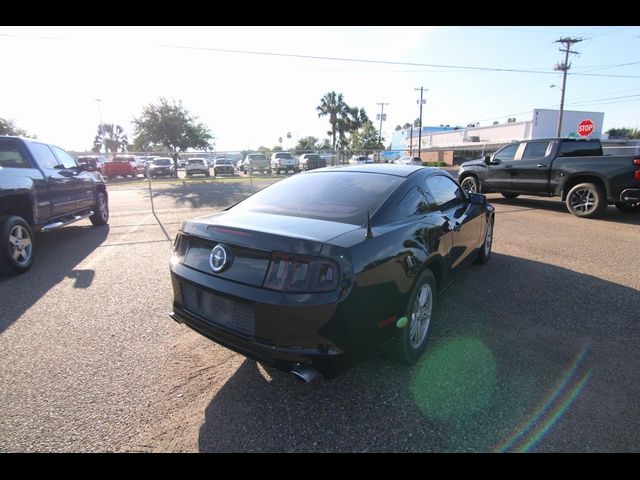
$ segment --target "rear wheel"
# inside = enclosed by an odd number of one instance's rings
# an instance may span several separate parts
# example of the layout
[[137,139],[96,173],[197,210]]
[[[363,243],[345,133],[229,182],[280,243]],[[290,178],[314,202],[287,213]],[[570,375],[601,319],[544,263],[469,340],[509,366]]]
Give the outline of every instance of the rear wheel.
[[520,194],[510,193],[501,193],[502,196],[507,199],[513,199],[518,197],[519,195]]
[[632,203],[619,202],[614,205],[621,211],[621,212],[633,214],[634,213],[640,213],[640,202]]
[[35,251],[34,248],[35,243],[33,233],[29,225],[22,217],[16,216],[2,216],[0,219],[0,273],[5,275],[25,273],[31,267]]
[[460,186],[465,190],[470,193],[478,193],[479,191],[479,186],[478,181],[476,177],[472,175],[466,177],[461,181]]
[[576,216],[584,218],[591,218],[597,216],[606,206],[605,196],[601,186],[593,183],[582,183],[574,186],[567,195],[566,201],[566,205],[570,213]]
[[90,220],[93,225],[97,226],[104,225],[108,223],[109,215],[109,211],[107,198],[105,193],[101,192],[98,192],[94,209],[94,214],[90,216]]
[[429,336],[432,316],[435,304],[436,284],[435,278],[430,270],[425,270],[419,278],[410,297],[405,314],[408,321],[404,327],[401,334],[396,340],[396,352],[399,359],[404,362],[409,363],[415,363],[426,348],[428,336]]

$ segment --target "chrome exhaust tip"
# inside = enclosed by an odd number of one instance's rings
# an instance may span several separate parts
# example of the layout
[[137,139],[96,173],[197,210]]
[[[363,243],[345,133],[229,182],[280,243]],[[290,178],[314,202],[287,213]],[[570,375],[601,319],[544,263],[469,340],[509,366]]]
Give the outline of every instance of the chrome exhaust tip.
[[314,368],[310,367],[300,364],[296,364],[296,365],[291,371],[295,378],[305,383],[310,383],[316,376],[318,372]]

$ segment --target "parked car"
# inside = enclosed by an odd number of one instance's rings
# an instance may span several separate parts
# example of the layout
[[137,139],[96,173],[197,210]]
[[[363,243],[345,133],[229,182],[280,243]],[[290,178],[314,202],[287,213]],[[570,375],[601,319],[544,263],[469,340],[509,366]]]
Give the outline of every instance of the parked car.
[[216,157],[212,167],[214,176],[221,175],[235,175],[235,170],[232,162],[230,158],[226,157]]
[[636,155],[603,155],[601,141],[565,138],[548,138],[515,142],[482,159],[469,161],[462,164],[458,174],[461,184],[466,190],[474,192],[496,192],[511,200],[521,195],[558,196],[564,201],[569,212],[578,217],[589,218],[599,215],[609,204],[613,204],[623,213],[640,213],[640,157]]
[[409,165],[416,165],[420,166],[422,165],[422,161],[419,157],[407,156],[403,156],[394,161],[394,164]]
[[133,155],[115,155],[112,161],[116,162],[127,161],[134,167],[135,171],[134,178],[139,174],[145,175],[145,166],[143,162],[137,157]]
[[209,166],[208,165],[204,158],[191,158],[186,161],[185,172],[186,170],[185,176],[189,177],[195,174],[202,174],[208,177],[210,176]]
[[349,164],[354,165],[373,163],[373,160],[367,156],[363,155],[354,155],[349,159]]
[[169,157],[156,157],[147,167],[147,175],[150,179],[158,176],[162,176],[177,177],[177,173],[174,166],[173,159]]
[[264,174],[271,174],[270,162],[263,153],[251,153],[246,156],[244,160],[242,165],[242,169],[245,174],[248,174],[250,169],[254,173],[260,172]]
[[299,156],[299,160],[300,170],[306,171],[326,167],[326,160],[317,154],[309,153],[305,153]]
[[105,157],[102,156],[92,155],[77,156],[77,162],[79,166],[84,167],[84,170],[98,172],[102,174],[103,172],[103,166],[106,161]]
[[125,158],[116,156],[111,160],[106,162],[103,167],[103,174],[108,180],[120,176],[125,177],[129,176],[133,177],[137,177],[137,171],[135,163],[132,163],[129,158]]
[[300,172],[299,160],[293,156],[290,152],[274,152],[271,157],[271,170],[274,171],[278,175],[282,172],[286,173],[289,171],[296,173]]
[[294,374],[307,382],[319,371],[327,378],[334,377],[380,345],[391,342],[401,360],[414,363],[426,348],[437,296],[472,261],[488,262],[493,238],[494,209],[481,194],[467,194],[445,170],[435,168],[378,164],[316,170],[287,178],[265,188],[225,210],[183,223],[176,237],[170,267],[174,297],[172,318],[228,348]]
[[107,190],[102,175],[79,165],[71,155],[57,146],[34,140],[8,136],[0,136],[0,274],[4,275],[24,273],[31,268],[36,251],[34,233],[56,229],[88,217],[93,225],[104,225],[108,223],[109,213]]

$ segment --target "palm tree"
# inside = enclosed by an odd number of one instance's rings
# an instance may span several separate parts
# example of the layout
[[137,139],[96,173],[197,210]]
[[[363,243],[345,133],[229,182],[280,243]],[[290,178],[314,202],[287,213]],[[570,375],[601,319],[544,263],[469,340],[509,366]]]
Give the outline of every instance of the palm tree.
[[100,152],[103,145],[105,146],[107,151],[111,151],[113,153],[117,153],[118,151],[125,152],[129,144],[126,133],[125,135],[122,126],[111,124],[102,124],[98,126],[98,133],[94,140],[94,146],[93,151]]
[[338,129],[338,122],[340,117],[344,115],[346,109],[348,108],[345,103],[342,94],[337,94],[333,91],[325,94],[321,99],[321,103],[317,108],[319,117],[329,115],[329,121],[331,125],[332,149],[335,150],[336,142],[336,136]]

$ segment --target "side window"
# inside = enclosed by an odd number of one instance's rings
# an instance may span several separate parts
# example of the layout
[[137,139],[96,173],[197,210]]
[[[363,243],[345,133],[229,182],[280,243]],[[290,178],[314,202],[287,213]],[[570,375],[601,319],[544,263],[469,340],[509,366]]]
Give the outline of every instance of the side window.
[[549,145],[549,142],[529,142],[527,144],[522,157],[523,160],[527,159],[531,159],[540,158],[546,156]]
[[69,169],[77,166],[77,164],[73,157],[63,150],[55,146],[51,146],[56,156],[65,169]]
[[562,141],[558,153],[557,157],[567,157],[590,156],[602,156],[603,154],[601,146],[599,142]]
[[440,210],[447,210],[455,207],[465,202],[466,200],[466,196],[460,187],[451,179],[443,175],[436,175],[427,178],[427,186]]
[[409,216],[426,212],[429,206],[423,192],[415,185],[402,199],[399,203],[399,207],[400,213],[404,216]]
[[510,161],[514,160],[514,158],[519,147],[519,144],[516,144],[506,147],[495,155],[494,160],[506,161]]
[[23,155],[17,142],[11,139],[0,140],[0,167],[11,168],[29,168],[29,163]]
[[53,169],[60,164],[50,149],[46,144],[30,142],[29,147],[39,166],[44,169]]

